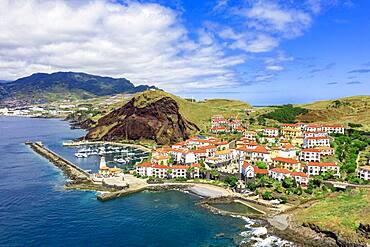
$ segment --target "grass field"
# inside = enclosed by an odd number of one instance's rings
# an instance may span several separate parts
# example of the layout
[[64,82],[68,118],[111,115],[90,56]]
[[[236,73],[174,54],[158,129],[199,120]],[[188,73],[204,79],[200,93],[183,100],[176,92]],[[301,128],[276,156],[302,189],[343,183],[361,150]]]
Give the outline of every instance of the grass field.
[[334,194],[322,199],[318,202],[310,207],[305,209],[301,209],[294,213],[294,218],[297,223],[301,224],[305,222],[308,223],[313,223],[321,228],[321,229],[333,231],[345,237],[357,238],[356,231],[360,223],[370,224],[370,189],[357,189],[353,190]]

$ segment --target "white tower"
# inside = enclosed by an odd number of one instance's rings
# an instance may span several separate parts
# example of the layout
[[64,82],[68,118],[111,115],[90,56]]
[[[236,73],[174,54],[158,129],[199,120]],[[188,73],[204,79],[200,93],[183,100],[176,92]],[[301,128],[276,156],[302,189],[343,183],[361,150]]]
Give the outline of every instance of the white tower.
[[106,156],[102,155],[101,154],[100,159],[99,169],[101,169],[107,166],[106,165],[105,157]]

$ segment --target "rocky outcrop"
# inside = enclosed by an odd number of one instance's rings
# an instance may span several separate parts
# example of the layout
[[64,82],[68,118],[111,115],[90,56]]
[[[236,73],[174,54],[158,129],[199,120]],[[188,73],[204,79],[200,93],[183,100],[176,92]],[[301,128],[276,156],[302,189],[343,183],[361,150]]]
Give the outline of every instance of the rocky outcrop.
[[99,119],[95,127],[90,130],[86,137],[95,140],[105,140],[109,141],[116,140],[152,140],[159,144],[171,144],[188,138],[193,133],[200,130],[195,124],[188,121],[180,114],[178,103],[172,98],[167,96],[163,96],[151,100],[146,101],[145,97],[135,97],[122,107],[113,111]]

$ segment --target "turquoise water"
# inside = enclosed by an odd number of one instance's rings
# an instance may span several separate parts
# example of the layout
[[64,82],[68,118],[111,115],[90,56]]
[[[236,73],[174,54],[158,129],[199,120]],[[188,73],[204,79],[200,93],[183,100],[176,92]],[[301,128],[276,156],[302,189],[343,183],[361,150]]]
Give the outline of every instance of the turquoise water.
[[144,192],[104,203],[97,201],[93,192],[75,191],[67,191],[63,190],[64,178],[62,173],[46,160],[32,152],[28,147],[23,144],[25,140],[41,141],[50,148],[86,169],[97,166],[97,161],[93,159],[78,160],[73,156],[75,150],[61,147],[62,142],[81,136],[85,133],[80,130],[70,130],[67,122],[50,119],[39,119],[0,117],[0,246],[235,246],[244,238],[239,234],[245,230],[245,219],[216,215],[196,205],[198,198],[178,191],[156,192]]

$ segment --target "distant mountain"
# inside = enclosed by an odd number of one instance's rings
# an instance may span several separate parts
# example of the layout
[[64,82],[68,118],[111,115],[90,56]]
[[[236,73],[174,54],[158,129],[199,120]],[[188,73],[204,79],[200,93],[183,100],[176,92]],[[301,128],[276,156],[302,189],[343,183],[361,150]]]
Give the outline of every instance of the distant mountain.
[[128,80],[124,78],[115,78],[98,76],[84,73],[68,72],[57,72],[52,74],[42,73],[35,73],[30,76],[18,79],[12,82],[4,83],[0,84],[0,100],[18,100],[30,102],[46,102],[61,99],[71,99],[88,98],[92,97],[112,95],[120,93],[132,93],[141,92],[150,89],[156,88],[152,86],[142,85],[136,87]]

